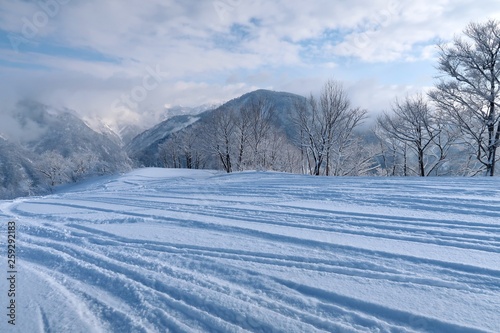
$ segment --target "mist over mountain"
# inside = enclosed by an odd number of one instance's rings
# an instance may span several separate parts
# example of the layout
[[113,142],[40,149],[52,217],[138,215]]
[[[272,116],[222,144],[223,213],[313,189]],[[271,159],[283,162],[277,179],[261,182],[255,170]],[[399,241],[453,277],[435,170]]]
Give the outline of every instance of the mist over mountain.
[[111,125],[99,117],[90,118],[84,113],[65,108],[56,108],[31,100],[22,100],[9,110],[0,111],[0,198],[7,198],[49,192],[52,186],[82,179],[91,175],[117,173],[127,170],[133,165],[158,165],[158,147],[173,135],[207,123],[212,113],[230,108],[240,108],[254,100],[261,99],[271,100],[277,111],[279,126],[286,128],[286,115],[297,95],[260,90],[234,99],[218,107],[208,104],[195,107],[175,106],[166,106],[162,111],[156,112],[154,117],[163,120],[146,130],[144,124],[117,124]]
[[[151,126],[147,126],[147,123],[137,124],[127,124],[119,125],[119,128],[117,132],[125,146],[129,145],[134,146],[131,142],[135,137],[141,135],[142,139],[138,139],[139,141],[144,140],[144,137],[148,137],[154,128],[156,128],[155,132],[162,132],[158,127],[163,127],[159,124],[170,121],[165,127],[166,134],[177,126],[176,124],[182,123],[185,121],[189,122],[189,116],[196,116],[208,110],[216,108],[216,106],[212,104],[203,104],[203,105],[192,107],[188,107],[179,105],[173,106],[165,106],[165,108],[154,117],[154,122]],[[133,151],[138,150],[135,148],[129,148]],[[158,136],[160,134],[153,134],[153,136]]]
[[105,133],[99,133],[90,128],[75,112],[67,109],[55,109],[43,104],[33,101],[24,100],[18,103],[14,110],[2,114],[1,138],[0,145],[1,190],[0,195],[4,198],[43,192],[49,187],[70,181],[75,181],[92,175],[107,174],[125,171],[130,169],[131,162],[121,145],[120,138],[111,132]]

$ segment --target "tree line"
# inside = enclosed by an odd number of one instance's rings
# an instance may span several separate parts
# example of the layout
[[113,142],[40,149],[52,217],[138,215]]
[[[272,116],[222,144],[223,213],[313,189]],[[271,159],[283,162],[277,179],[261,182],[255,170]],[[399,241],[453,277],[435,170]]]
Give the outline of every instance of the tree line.
[[439,46],[438,70],[440,74],[438,83],[427,94],[421,93],[393,101],[391,109],[380,115],[372,128],[363,130],[360,126],[367,117],[367,111],[353,106],[342,83],[334,80],[326,82],[319,95],[297,99],[289,113],[291,122],[287,128],[281,128],[276,120],[277,114],[273,101],[264,98],[256,99],[235,108],[222,107],[214,111],[204,123],[193,126],[172,136],[159,147],[159,158],[164,167],[220,168],[228,172],[248,170],[271,170],[318,175],[350,176],[369,175],[401,176],[482,175],[494,176],[497,158],[496,151],[500,143],[499,80],[500,23],[491,19],[485,23],[470,23],[464,31],[464,36],[456,37],[453,42]]

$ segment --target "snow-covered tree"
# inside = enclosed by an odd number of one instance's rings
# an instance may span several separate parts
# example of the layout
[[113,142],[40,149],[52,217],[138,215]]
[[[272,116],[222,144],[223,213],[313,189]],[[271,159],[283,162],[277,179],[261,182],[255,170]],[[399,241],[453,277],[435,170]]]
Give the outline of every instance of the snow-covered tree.
[[77,154],[73,155],[69,161],[67,161],[68,166],[70,169],[70,176],[72,181],[76,182],[85,178],[89,176],[96,175],[97,171],[96,169],[99,162],[98,158],[95,154],[91,153],[85,153],[83,154]]
[[164,167],[196,169],[200,168],[203,164],[204,159],[202,155],[201,148],[202,144],[198,134],[199,130],[198,126],[194,127],[191,127],[175,133],[171,134],[168,139],[158,146],[158,156],[159,164]]
[[439,108],[448,114],[460,130],[467,142],[475,146],[474,151],[475,157],[484,167],[486,175],[493,176],[495,171],[495,164],[498,159],[496,155],[497,148],[500,144],[500,112],[498,112],[500,87],[500,21],[490,20],[485,23],[470,23],[464,31],[465,38],[456,37],[452,44],[441,45],[438,67],[443,76],[436,88],[429,95]]
[[38,163],[37,164],[37,168],[39,172],[45,176],[47,182],[50,187],[68,182],[70,179],[71,167],[69,161],[65,159],[62,155],[57,152],[53,151],[49,151],[42,154]]
[[380,131],[385,133],[384,137],[388,137],[399,142],[408,147],[413,151],[417,159],[417,174],[420,176],[427,176],[438,167],[446,157],[447,146],[451,142],[440,137],[444,132],[444,127],[438,123],[434,110],[433,110],[421,94],[414,97],[407,97],[402,101],[396,99],[390,113],[385,113],[377,119],[377,124]]
[[297,103],[296,108],[296,117],[295,121],[300,133],[300,144],[306,151],[306,158],[312,157],[313,162],[312,175],[320,175],[323,169],[326,175],[330,175],[333,162],[333,174],[339,174],[338,170],[342,159],[342,155],[346,149],[353,141],[354,130],[366,116],[366,110],[351,107],[351,103],[346,91],[341,83],[336,81],[328,81],[324,86],[318,99],[311,95],[308,99]]
[[235,139],[236,161],[237,165],[236,166],[238,171],[243,171],[249,163],[248,159],[250,138],[251,122],[251,116],[250,112],[247,112],[247,108],[245,106],[241,112],[233,112],[232,114],[235,127]]
[[407,145],[403,144],[393,136],[390,136],[379,124],[375,124],[374,133],[379,143],[377,152],[374,156],[378,161],[380,165],[380,174],[387,176],[392,176],[407,175],[407,161],[406,157]]
[[268,100],[260,98],[261,99],[253,100],[246,104],[241,111],[244,119],[249,122],[249,145],[251,150],[252,166],[255,169],[261,169],[266,168],[266,158],[265,154],[266,150],[263,144],[270,135],[272,130],[273,131],[277,130],[272,125],[272,119],[274,112],[273,104]]
[[204,128],[205,136],[208,142],[209,148],[217,157],[222,165],[223,169],[228,173],[233,171],[234,156],[235,126],[234,117],[229,109],[224,108],[215,111]]
[[174,132],[174,134],[170,136],[167,140],[160,144],[158,148],[158,157],[160,165],[165,168],[176,168],[180,167],[180,160],[179,143],[177,137]]

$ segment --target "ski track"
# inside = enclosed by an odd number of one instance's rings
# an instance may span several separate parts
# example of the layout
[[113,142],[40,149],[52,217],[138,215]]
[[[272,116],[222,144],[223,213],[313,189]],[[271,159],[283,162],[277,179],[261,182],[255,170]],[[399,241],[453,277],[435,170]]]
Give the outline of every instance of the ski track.
[[[70,331],[82,331],[86,327],[95,332],[500,332],[500,184],[499,179],[325,178],[269,173],[245,173],[230,175],[199,171],[144,169],[117,177],[98,180],[46,197],[26,198],[0,202],[0,218],[17,220],[19,261],[23,262],[23,271],[48,297],[40,296],[21,319],[32,332],[57,332],[58,318],[70,312],[74,314],[65,324]],[[62,296],[66,301],[61,305],[55,304]]]

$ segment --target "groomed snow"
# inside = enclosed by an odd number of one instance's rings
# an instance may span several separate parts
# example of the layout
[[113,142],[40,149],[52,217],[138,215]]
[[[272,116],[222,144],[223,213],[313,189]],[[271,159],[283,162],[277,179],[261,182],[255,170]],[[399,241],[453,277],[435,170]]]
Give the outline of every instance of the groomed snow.
[[500,332],[500,178],[330,178],[263,172],[224,174],[213,171],[157,169],[140,169],[121,176],[97,179],[62,190],[51,196],[0,201],[2,272],[6,274],[6,224],[11,219],[17,223],[17,248],[16,327],[8,324],[6,283],[0,284],[1,332],[381,332]]

